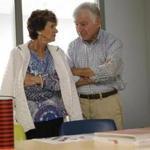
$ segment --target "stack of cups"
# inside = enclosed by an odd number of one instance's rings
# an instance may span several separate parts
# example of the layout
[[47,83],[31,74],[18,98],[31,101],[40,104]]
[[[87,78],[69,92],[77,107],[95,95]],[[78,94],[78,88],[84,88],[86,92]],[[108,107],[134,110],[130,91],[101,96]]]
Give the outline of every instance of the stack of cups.
[[12,124],[14,124],[13,119],[13,97],[5,96],[0,96],[0,150],[7,149],[7,150],[9,149],[10,150],[14,148],[14,133],[13,129],[14,125]]

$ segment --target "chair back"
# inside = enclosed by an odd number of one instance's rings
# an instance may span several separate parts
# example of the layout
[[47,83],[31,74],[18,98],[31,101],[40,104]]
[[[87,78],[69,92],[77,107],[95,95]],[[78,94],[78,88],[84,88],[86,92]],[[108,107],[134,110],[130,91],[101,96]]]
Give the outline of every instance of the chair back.
[[98,132],[101,132],[113,130],[117,130],[116,125],[114,121],[115,120],[107,119],[91,119],[87,120],[81,120],[66,122],[63,123],[60,129],[60,135],[69,135],[82,134]]

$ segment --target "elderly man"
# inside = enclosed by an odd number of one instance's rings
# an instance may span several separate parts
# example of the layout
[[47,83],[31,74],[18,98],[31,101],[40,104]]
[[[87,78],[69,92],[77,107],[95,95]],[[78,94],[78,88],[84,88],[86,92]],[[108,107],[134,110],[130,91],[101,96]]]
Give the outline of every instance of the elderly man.
[[123,118],[122,111],[120,103],[120,97],[118,91],[124,89],[124,84],[121,76],[123,68],[123,64],[121,56],[122,44],[120,40],[115,37],[111,34],[101,29],[101,22],[100,11],[95,3],[89,3],[87,2],[80,5],[76,8],[74,12],[74,16],[76,27],[77,32],[79,36],[78,38],[71,42],[68,49],[69,63],[72,70],[73,75],[76,76],[76,84],[80,99],[81,106],[84,117],[87,119],[109,118],[114,120],[116,124],[118,129],[123,129]]

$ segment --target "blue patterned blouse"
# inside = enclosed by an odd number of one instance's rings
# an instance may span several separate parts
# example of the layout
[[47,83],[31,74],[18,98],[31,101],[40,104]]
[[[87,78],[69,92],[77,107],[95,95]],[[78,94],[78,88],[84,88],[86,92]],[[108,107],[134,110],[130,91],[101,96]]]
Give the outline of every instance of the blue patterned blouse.
[[53,59],[48,49],[46,49],[46,54],[44,58],[42,59],[38,57],[34,51],[30,50],[31,56],[30,61],[28,66],[27,73],[30,73],[36,75],[41,75],[43,78],[44,83],[42,87],[38,85],[28,86],[25,87],[25,93],[28,101],[28,105],[34,122],[48,121],[49,120],[55,119],[60,117],[64,117],[66,114],[62,99],[61,94],[59,83],[59,79],[55,69]]

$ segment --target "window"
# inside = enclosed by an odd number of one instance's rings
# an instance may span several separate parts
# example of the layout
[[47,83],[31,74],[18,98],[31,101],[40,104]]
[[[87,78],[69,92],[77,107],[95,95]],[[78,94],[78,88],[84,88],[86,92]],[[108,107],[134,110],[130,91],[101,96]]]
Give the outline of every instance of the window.
[[10,50],[15,46],[15,30],[14,13],[14,4],[12,0],[0,0],[0,18],[1,22],[0,25],[0,58],[0,86],[1,84],[1,83],[5,68],[7,64]]
[[[0,0],[0,21],[1,19],[0,28],[0,50],[0,57],[1,55],[0,64],[0,86],[1,84],[3,75],[7,64],[10,51],[16,46],[16,43],[22,43],[22,39],[21,39],[23,36],[23,41],[24,43],[28,41],[29,39],[27,28],[27,20],[33,10],[40,9],[49,9],[53,11],[57,15],[58,21],[58,27],[57,25],[58,32],[56,37],[56,41],[52,44],[54,44],[59,46],[66,52],[68,45],[77,35],[75,29],[75,27],[72,15],[75,8],[80,4],[86,1],[93,2],[96,0],[67,0],[69,1],[63,0],[21,0],[23,1],[17,0]],[[21,17],[23,17],[23,34],[22,32],[22,28],[20,24],[22,24],[21,19]],[[23,16],[18,16],[21,14],[21,8]],[[20,4],[22,1],[22,9],[20,5]],[[15,11],[17,12],[17,16],[15,16]],[[98,2],[102,0],[97,0]]]
[[29,40],[27,28],[27,20],[33,10],[40,9],[48,9],[53,11],[56,15],[58,19],[58,27],[57,25],[58,32],[56,37],[56,41],[53,44],[60,46],[64,51],[66,51],[69,43],[77,36],[75,29],[75,27],[72,15],[75,8],[80,4],[85,1],[94,2],[94,0],[67,0],[69,1],[63,0],[52,0],[54,1],[46,0],[39,0],[41,1],[33,0],[24,0],[26,1],[22,1],[23,17],[23,31],[24,41],[28,41]]

